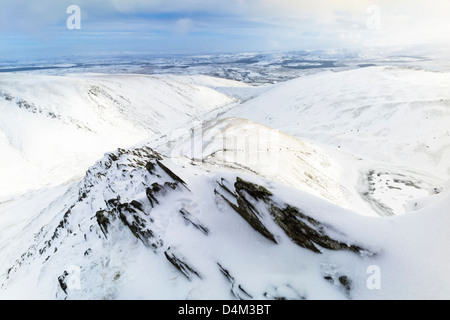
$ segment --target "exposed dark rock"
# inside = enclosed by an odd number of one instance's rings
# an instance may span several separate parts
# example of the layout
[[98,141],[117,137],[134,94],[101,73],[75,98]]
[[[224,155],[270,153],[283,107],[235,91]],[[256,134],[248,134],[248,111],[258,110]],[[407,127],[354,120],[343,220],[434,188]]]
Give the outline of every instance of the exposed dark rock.
[[364,249],[354,245],[348,245],[339,241],[332,239],[327,235],[325,234],[323,226],[320,222],[305,215],[296,208],[289,205],[282,209],[273,204],[270,206],[270,212],[274,218],[275,222],[282,228],[291,240],[301,247],[308,249],[317,253],[321,253],[321,250],[317,247],[319,246],[326,249],[335,250],[349,250],[360,254]]
[[344,275],[334,274],[327,274],[323,276],[323,278],[332,284],[338,287],[348,296],[350,295],[352,282],[348,277]]
[[184,209],[180,209],[179,211],[182,217],[196,228],[206,235],[208,235],[209,231],[209,229],[201,224],[200,221],[186,210]]
[[159,184],[155,182],[155,183],[152,184],[152,191],[155,193],[157,193],[164,189],[164,187]]
[[65,293],[67,294],[67,289],[68,287],[66,283],[66,277],[69,275],[67,271],[64,271],[63,274],[58,277],[58,281],[61,288],[64,292]]
[[[78,191],[78,198],[72,205],[65,207],[61,213],[61,219],[56,224],[42,227],[35,235],[35,243],[28,248],[14,263],[7,271],[7,279],[23,265],[28,260],[42,257],[42,261],[46,261],[56,252],[61,250],[61,245],[65,238],[72,235],[76,236],[79,230],[82,234],[82,238],[87,241],[91,238],[86,235],[90,232],[96,234],[99,239],[103,237],[112,238],[111,230],[116,230],[123,223],[138,240],[151,249],[155,250],[163,245],[162,240],[152,230],[153,219],[144,212],[145,206],[141,200],[134,200],[129,203],[122,203],[120,195],[116,193],[111,199],[105,201],[106,207],[97,209],[90,200],[90,194],[98,184],[104,182],[105,178],[109,177],[111,170],[117,171],[122,170],[124,179],[129,179],[131,171],[144,170],[147,163],[151,161],[157,166],[155,160],[163,160],[159,154],[148,147],[135,149],[119,149],[115,152],[108,154],[92,168],[87,171],[82,185]],[[86,214],[92,214],[91,219],[95,223],[89,226],[89,230],[82,231],[80,224],[71,224],[70,218],[76,206],[87,206],[82,210]],[[165,185],[154,184],[150,187],[159,192],[175,189],[180,183],[169,178],[167,182],[160,182]],[[83,255],[89,255],[92,250],[86,250]],[[92,208],[92,212],[89,211],[88,207]],[[27,107],[23,101],[22,106]],[[157,201],[155,196],[153,202]],[[114,191],[111,187],[110,191]]]
[[193,276],[195,276],[201,279],[201,277],[197,271],[173,253],[170,247],[164,252],[164,254],[168,261],[187,278],[187,279],[192,280]]
[[108,230],[108,226],[110,222],[109,218],[106,216],[106,212],[105,210],[101,210],[96,213],[96,218],[101,230],[103,230],[102,231],[106,238],[107,236]]
[[111,153],[108,155],[111,160],[111,161],[115,162],[119,160],[119,158],[116,154],[112,153]]
[[156,199],[155,194],[155,193],[159,192],[160,188],[160,187],[157,183],[156,185],[158,185],[155,189],[155,184],[153,184],[152,188],[148,187],[146,189],[146,195],[153,209],[157,203],[158,205],[159,203],[160,202]]
[[135,200],[132,200],[130,204],[132,207],[136,208],[141,211],[144,212],[143,205],[139,202]]
[[233,276],[231,276],[230,272],[226,269],[219,263],[217,263],[222,274],[225,275],[228,280],[231,284],[231,292],[237,299],[242,300],[252,299],[253,298],[247,291],[243,289],[242,285],[238,284]]
[[346,276],[340,276],[338,279],[340,284],[343,286],[347,293],[349,293],[351,289],[351,280]]
[[178,186],[179,185],[175,182],[176,183],[169,182],[165,182],[164,185],[165,188],[169,188],[173,190],[175,190]]
[[274,236],[264,225],[260,220],[257,214],[258,211],[256,209],[245,197],[244,192],[251,191],[249,192],[258,197],[265,197],[267,194],[261,189],[260,189],[255,185],[244,183],[243,179],[237,182],[238,188],[237,193],[234,193],[227,188],[223,183],[217,183],[225,190],[236,198],[237,202],[237,206],[230,201],[216,189],[214,193],[221,195],[222,198],[255,230],[266,238],[275,243],[277,243]]
[[145,246],[155,249],[159,248],[163,245],[163,241],[150,229],[149,230],[148,222],[137,214],[136,208],[131,204],[124,203],[126,204],[120,204],[117,208],[119,215],[120,220],[127,226],[135,237],[142,241]]
[[272,193],[262,186],[249,182],[237,177],[236,181],[234,185],[235,193],[226,186],[223,179],[221,182],[217,182],[221,189],[226,191],[227,195],[236,199],[237,205],[230,201],[225,194],[223,194],[216,189],[215,193],[219,195],[257,231],[268,239],[276,243],[275,237],[268,229],[263,222],[262,218],[266,216],[265,212],[261,212],[255,207],[256,203],[260,203],[264,205],[265,211],[269,213],[273,220],[286,234],[293,242],[302,247],[317,253],[322,253],[321,248],[332,250],[348,250],[359,254],[368,253],[368,251],[356,245],[346,243],[333,239],[326,233],[327,227],[326,225],[306,215],[297,208],[290,205],[281,206],[272,200]]
[[19,107],[20,108],[28,110],[34,113],[39,113],[40,110],[32,103],[30,103],[24,100],[21,99],[16,102]]
[[149,161],[146,165],[146,168],[149,173],[153,175],[155,170],[155,164],[153,162]]
[[2,97],[7,101],[11,101],[15,98],[13,96],[6,92],[2,90],[0,90],[0,97]]
[[268,299],[275,300],[306,300],[307,296],[304,294],[299,293],[296,289],[295,289],[290,285],[288,284],[281,287],[272,287],[262,295]]
[[109,210],[112,210],[120,205],[120,196],[117,196],[117,198],[114,198],[106,201],[106,205]]
[[172,171],[164,165],[158,160],[156,160],[157,163],[163,171],[167,174],[174,180],[180,183],[186,187],[187,189],[187,184],[177,175]]
[[236,178],[236,182],[234,185],[236,192],[240,194],[244,191],[256,200],[259,200],[268,201],[272,195],[272,193],[262,186],[245,181],[238,177]]
[[[158,236],[157,237],[149,227],[149,224],[154,221],[149,218],[143,219],[145,218],[139,216],[140,211],[145,214],[143,205],[139,201],[135,200],[131,201],[131,203],[121,203],[119,198],[107,200],[106,203],[109,211],[101,210],[96,213],[97,221],[106,238],[107,237],[108,227],[111,223],[111,219],[115,220],[116,216],[131,231],[134,236],[143,242],[143,244],[154,249],[160,248],[163,244],[162,240]],[[145,219],[151,220],[149,222]]]

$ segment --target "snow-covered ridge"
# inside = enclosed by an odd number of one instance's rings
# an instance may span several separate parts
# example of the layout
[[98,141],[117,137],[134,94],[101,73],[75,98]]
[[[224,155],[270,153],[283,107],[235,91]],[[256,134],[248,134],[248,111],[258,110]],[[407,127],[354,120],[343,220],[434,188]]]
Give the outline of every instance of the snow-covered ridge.
[[118,147],[128,147],[142,140],[160,136],[196,118],[201,119],[203,114],[234,102],[234,99],[205,86],[185,83],[181,77],[173,80],[143,75],[73,75],[69,77],[2,73],[0,77],[0,146],[2,153],[0,164],[0,201],[5,201],[18,194],[47,185],[56,185],[71,179],[80,177],[90,165],[105,153]]
[[[448,297],[449,225],[449,180],[448,95],[449,74],[411,69],[369,67],[345,72],[325,72],[274,85],[260,87],[202,76],[73,75],[69,77],[13,76],[0,80],[0,107],[9,121],[0,119],[0,131],[4,133],[8,153],[1,174],[6,177],[4,189],[45,183],[38,174],[32,175],[20,159],[32,160],[37,172],[57,186],[35,190],[13,201],[0,204],[0,298],[97,299],[427,299]],[[80,179],[63,185],[62,175],[51,161],[60,160],[68,169],[82,171],[92,150],[104,154]],[[378,270],[378,284],[369,283],[373,270]],[[67,97],[76,97],[74,105]]]
[[344,168],[337,163],[325,151],[310,143],[305,142],[276,130],[242,118],[225,118],[207,125],[200,125],[193,128],[193,134],[184,136],[178,144],[173,145],[165,154],[174,157],[185,157],[212,167],[233,168],[239,171],[245,171],[286,184],[336,203],[342,206],[348,206],[350,192],[338,182]]
[[[213,173],[188,162],[174,162],[147,148],[121,150],[107,155],[89,170],[81,183],[69,189],[65,196],[38,214],[50,218],[34,236],[29,248],[22,253],[8,251],[18,257],[2,275],[2,289],[13,292],[22,286],[33,283],[33,289],[28,292],[30,298],[42,295],[49,298],[87,298],[91,299],[118,298],[131,294],[139,298],[269,298],[306,298],[317,295],[315,288],[304,288],[296,283],[296,277],[304,272],[295,268],[299,260],[290,258],[289,251],[314,260],[333,251],[348,252],[354,261],[364,261],[375,254],[363,244],[348,239],[345,232],[323,222],[291,204],[284,202],[282,193],[243,179],[265,183],[255,176],[242,175],[244,179],[228,172],[217,171]],[[351,276],[332,268],[314,276],[321,283],[320,290],[326,290],[331,296],[344,298],[351,295]],[[283,280],[271,276],[269,260],[278,257],[278,263],[293,272]],[[72,288],[67,279],[71,266],[78,266],[83,283],[82,288]],[[248,251],[264,253],[258,260],[241,260]],[[253,278],[246,278],[249,272],[255,273]],[[39,269],[38,273],[26,272]],[[35,227],[29,224],[25,230]],[[137,280],[141,288],[136,290]]]
[[[5,260],[2,264],[0,298],[95,299],[360,299],[430,298],[445,296],[446,284],[450,280],[445,267],[438,264],[432,273],[428,272],[430,258],[449,259],[448,252],[441,246],[448,241],[446,209],[450,198],[448,191],[435,196],[432,203],[407,216],[379,219],[363,217],[324,200],[290,187],[260,178],[254,173],[232,171],[192,162],[188,159],[166,158],[148,147],[135,149],[121,149],[108,154],[89,170],[81,182],[73,185],[18,231],[34,234],[22,243],[1,249]],[[372,290],[367,286],[368,270],[372,266],[382,269],[382,290]],[[415,266],[405,270],[404,265]]]
[[407,68],[381,67],[372,67],[341,72],[325,72],[292,80],[278,85],[255,98],[224,114],[223,117],[239,117],[249,119],[303,139],[307,139],[353,153],[361,158],[412,168],[429,173],[445,180],[450,179],[450,90],[450,73],[425,71]]

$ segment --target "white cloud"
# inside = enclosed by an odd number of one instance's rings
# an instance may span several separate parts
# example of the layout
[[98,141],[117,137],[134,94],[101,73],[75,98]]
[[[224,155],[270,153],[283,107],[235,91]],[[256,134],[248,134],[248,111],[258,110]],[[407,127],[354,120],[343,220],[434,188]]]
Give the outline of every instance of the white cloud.
[[[235,34],[240,32],[257,36],[261,38],[267,37],[267,44],[275,43],[281,47],[283,42],[297,44],[307,40],[315,44],[321,41],[326,44],[343,46],[347,44],[365,46],[390,45],[405,45],[417,43],[449,43],[450,39],[450,0],[444,0],[356,0],[230,0],[46,0],[0,0],[0,33],[11,32],[32,34],[52,30],[58,27],[65,28],[66,8],[72,4],[80,5],[82,12],[82,19],[88,20],[83,25],[85,33],[112,30],[119,32],[123,29],[130,32],[150,31],[155,29],[189,35],[193,30],[197,31]],[[367,23],[372,14],[366,10],[372,6],[380,7],[380,21],[379,28],[368,29]],[[158,20],[157,15],[162,13],[172,15],[174,19]],[[312,36],[304,37],[307,33],[316,35],[316,41]],[[144,17],[151,14],[151,20]]]
[[187,18],[183,18],[176,21],[174,27],[175,32],[182,35],[186,35],[187,34],[193,29],[194,25],[194,21],[191,19]]

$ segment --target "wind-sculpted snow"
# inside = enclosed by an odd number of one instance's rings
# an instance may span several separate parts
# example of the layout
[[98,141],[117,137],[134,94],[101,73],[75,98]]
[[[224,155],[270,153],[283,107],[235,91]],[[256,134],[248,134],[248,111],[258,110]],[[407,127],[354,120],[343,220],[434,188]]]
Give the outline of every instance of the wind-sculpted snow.
[[[0,145],[2,149],[0,202],[29,187],[37,189],[11,201],[0,203],[0,299],[406,299],[449,298],[449,203],[448,74],[401,68],[367,68],[336,73],[324,72],[274,85],[255,86],[197,75],[181,76],[91,75],[58,77],[9,75],[0,79]],[[236,62],[260,67],[276,65],[277,55]],[[291,61],[293,68],[305,62]],[[76,180],[77,171],[86,174]]]
[[[255,98],[242,104],[239,108],[234,108],[223,114],[221,118],[237,117],[251,120],[286,133],[293,137],[312,142],[332,158],[336,168],[347,168],[341,178],[337,179],[346,190],[360,189],[362,198],[369,201],[372,209],[364,209],[362,204],[355,200],[341,202],[342,205],[362,213],[371,211],[381,215],[401,214],[412,209],[415,200],[436,193],[450,177],[450,112],[449,95],[450,77],[448,72],[433,72],[410,68],[390,67],[370,67],[342,72],[326,72],[296,79],[278,84]],[[407,184],[398,185],[387,183],[390,187],[377,186],[375,190],[367,186],[368,172],[375,171],[381,173],[387,165],[394,176],[398,173],[405,175],[400,180],[413,182],[418,179],[427,183],[415,183],[416,188],[409,188]]]
[[353,153],[362,160],[372,160],[393,165],[408,167],[447,179],[450,177],[450,133],[449,129],[450,119],[450,74],[446,72],[432,72],[407,68],[383,67],[372,67],[341,72],[325,72],[281,83],[244,104],[225,113],[222,117],[238,117],[248,119],[282,131],[295,137],[312,141]]
[[[274,194],[262,185],[257,185],[238,176],[225,172],[208,173],[205,169],[187,162],[177,163],[163,157],[148,147],[127,150],[121,149],[107,155],[87,172],[82,182],[68,191],[64,198],[73,200],[63,205],[49,207],[43,211],[52,211],[53,218],[35,234],[31,246],[16,259],[2,279],[2,289],[6,290],[23,281],[31,281],[45,298],[119,298],[136,283],[131,278],[148,283],[172,282],[177,291],[170,293],[180,298],[203,298],[214,297],[247,299],[252,297],[271,298],[270,287],[276,287],[278,282],[249,260],[249,265],[243,265],[240,256],[255,249],[262,254],[274,251],[286,252],[292,250],[300,258],[318,254],[327,255],[328,251],[342,250],[355,253],[353,259],[363,261],[375,253],[358,245],[348,243],[348,237],[334,228],[311,217],[295,207],[273,199]],[[289,256],[278,255],[279,262],[285,268],[292,268],[292,283],[286,283],[294,293],[302,292],[299,296],[308,296],[309,290],[295,284],[296,273],[304,273]],[[235,278],[256,267],[263,283],[258,286],[244,277]],[[81,285],[75,289],[70,281],[70,267],[80,269]],[[143,297],[168,297],[155,290],[141,288]],[[149,260],[158,269],[147,273],[134,273],[137,268],[144,268]],[[324,281],[323,286],[333,295],[339,296],[346,293]],[[41,266],[36,279],[26,275],[26,270]],[[241,230],[244,242],[235,240],[235,228]],[[215,283],[214,294],[200,289],[209,287]],[[223,253],[218,243],[229,246]],[[231,190],[225,187],[225,183],[232,185]],[[230,206],[223,206],[224,201]]]
[[[349,250],[361,254],[372,254],[355,245],[348,245],[330,238],[325,231],[327,229],[332,229],[332,227],[324,225],[312,218],[305,215],[298,209],[289,205],[280,206],[272,201],[272,193],[262,186],[245,181],[238,177],[237,178],[232,192],[223,182],[217,182],[220,187],[215,189],[215,193],[219,195],[258,232],[268,239],[276,243],[278,237],[269,231],[265,225],[264,220],[273,220],[286,234],[293,242],[302,247],[317,253],[321,253],[322,249],[337,250]],[[229,195],[236,199],[237,205],[228,199]]]
[[340,182],[340,174],[344,169],[325,151],[319,147],[293,137],[282,132],[249,120],[238,118],[227,118],[194,127],[191,134],[183,135],[178,144],[172,145],[166,155],[188,157],[194,161],[200,162],[204,165],[218,166],[255,173],[261,176],[278,181],[323,198],[346,207],[350,201],[350,192]]
[[[233,103],[234,99],[205,86],[186,83],[179,76],[176,80],[140,75],[96,75],[54,76],[11,74],[3,73],[0,78],[0,148],[2,155],[0,162],[0,201],[6,201],[32,189],[38,189],[47,185],[57,185],[72,179],[79,179],[89,166],[101,157],[104,153],[119,147],[129,147],[145,139],[161,136],[195,119],[201,119],[204,114]],[[207,83],[209,79],[205,77],[202,82]]]

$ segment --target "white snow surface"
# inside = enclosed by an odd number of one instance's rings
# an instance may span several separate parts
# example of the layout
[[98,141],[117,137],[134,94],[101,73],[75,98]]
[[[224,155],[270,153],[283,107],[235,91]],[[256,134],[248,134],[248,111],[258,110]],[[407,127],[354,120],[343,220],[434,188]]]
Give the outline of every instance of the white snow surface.
[[0,148],[2,155],[0,162],[0,202],[8,200],[27,191],[50,185],[57,185],[72,179],[79,179],[90,165],[108,151],[121,147],[128,147],[142,140],[163,135],[193,119],[202,117],[206,113],[234,102],[230,97],[204,86],[183,82],[181,78],[170,80],[154,76],[134,75],[101,75],[97,74],[73,75],[69,77],[2,73],[0,77]]
[[449,72],[436,72],[394,67],[369,67],[342,72],[328,71],[278,84],[266,92],[223,115],[246,118],[282,131],[291,135],[345,150],[361,157],[394,165],[405,166],[428,172],[445,180],[450,178],[450,76]]
[[[30,189],[37,189],[0,205],[0,299],[408,299],[448,299],[450,295],[449,250],[450,164],[450,73],[391,67],[369,67],[342,72],[322,72],[270,86],[255,87],[232,81],[200,76],[73,75],[69,77],[30,76],[2,74],[0,84],[0,145],[2,152],[0,201]],[[339,244],[339,248],[308,242],[315,234]],[[293,239],[290,227],[307,236],[305,242]],[[253,221],[246,220],[242,207],[254,212]],[[88,169],[87,163],[105,152],[105,156]],[[82,170],[87,171],[83,179],[76,179]]]

